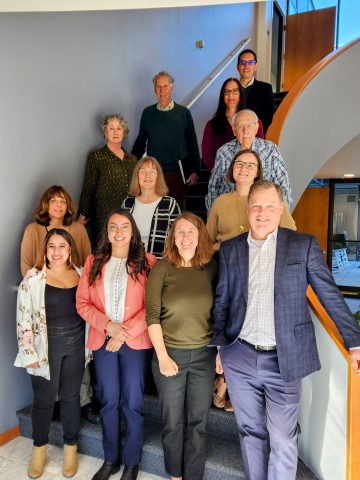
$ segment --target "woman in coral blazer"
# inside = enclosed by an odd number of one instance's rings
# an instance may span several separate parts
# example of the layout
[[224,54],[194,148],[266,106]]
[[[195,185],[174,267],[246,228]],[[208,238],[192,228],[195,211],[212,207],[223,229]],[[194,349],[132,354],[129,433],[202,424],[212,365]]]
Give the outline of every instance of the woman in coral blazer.
[[147,331],[144,302],[148,270],[155,261],[155,257],[145,253],[139,231],[131,215],[123,209],[110,213],[101,232],[96,252],[87,258],[77,292],[77,307],[79,314],[90,324],[87,347],[93,350],[94,363],[100,394],[103,434],[104,464],[91,480],[106,480],[119,470],[121,462],[120,453],[120,400],[126,423],[124,454],[124,472],[121,478],[125,480],[136,480],[143,442],[143,431],[144,385],[151,344]]

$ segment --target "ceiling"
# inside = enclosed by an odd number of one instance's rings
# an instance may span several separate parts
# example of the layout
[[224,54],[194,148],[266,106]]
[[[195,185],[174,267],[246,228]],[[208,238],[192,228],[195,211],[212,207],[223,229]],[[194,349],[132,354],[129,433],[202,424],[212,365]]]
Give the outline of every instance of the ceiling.
[[314,177],[317,178],[344,178],[344,173],[352,173],[356,178],[360,178],[360,134],[343,147],[324,164]]

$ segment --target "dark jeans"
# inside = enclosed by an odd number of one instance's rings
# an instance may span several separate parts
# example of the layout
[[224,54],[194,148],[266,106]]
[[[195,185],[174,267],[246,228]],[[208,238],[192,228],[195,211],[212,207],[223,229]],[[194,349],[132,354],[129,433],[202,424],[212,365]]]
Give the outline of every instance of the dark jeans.
[[32,421],[34,446],[42,446],[48,444],[48,435],[53,413],[54,405],[57,395],[59,396],[61,421],[63,429],[64,443],[70,445],[76,444],[80,425],[80,387],[83,375],[85,359],[84,354],[85,328],[82,324],[80,327],[66,327],[48,328],[48,352],[50,371],[50,380],[37,376],[31,375],[33,394]]
[[203,478],[206,456],[206,429],[208,413],[211,405],[215,370],[215,363],[216,349],[205,347],[190,349],[168,348],[167,351],[169,355],[177,364],[179,368],[179,373],[172,377],[166,377],[160,373],[158,362],[155,353],[153,357],[152,367],[155,381],[158,391],[160,401],[162,420],[162,433],[166,472],[170,475],[176,477],[181,477],[185,480],[199,480]]
[[122,408],[125,419],[125,431],[124,462],[126,466],[134,466],[140,463],[144,433],[144,393],[146,372],[149,361],[150,349],[142,349],[138,350],[132,349],[125,344],[116,352],[109,352],[105,349],[106,341],[101,348],[93,352],[97,383],[100,395],[103,438],[104,457],[106,461],[115,462],[120,458],[120,413]]

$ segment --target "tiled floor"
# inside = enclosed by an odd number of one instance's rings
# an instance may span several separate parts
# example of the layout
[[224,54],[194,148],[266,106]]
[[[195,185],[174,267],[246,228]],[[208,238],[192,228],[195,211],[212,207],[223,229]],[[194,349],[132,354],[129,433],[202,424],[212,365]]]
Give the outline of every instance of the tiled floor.
[[351,262],[349,267],[345,268],[342,270],[337,272],[333,272],[334,279],[337,285],[350,286],[360,287],[360,262]]
[[[0,480],[24,480],[28,479],[27,470],[32,448],[32,440],[22,437],[17,438],[0,447]],[[41,477],[41,480],[64,480],[62,473],[62,468],[63,452],[61,448],[49,445],[47,459],[44,473]],[[84,455],[79,455],[79,466],[78,473],[74,476],[74,480],[90,480],[94,474],[102,464],[102,460]],[[138,476],[138,480],[162,480],[161,477],[140,472]],[[121,472],[111,477],[111,479],[120,480]]]

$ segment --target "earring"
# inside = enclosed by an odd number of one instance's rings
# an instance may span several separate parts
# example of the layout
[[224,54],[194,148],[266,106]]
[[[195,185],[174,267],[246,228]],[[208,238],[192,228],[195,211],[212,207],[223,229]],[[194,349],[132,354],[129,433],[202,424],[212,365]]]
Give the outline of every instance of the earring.
[[71,266],[72,262],[72,258],[71,253],[70,251],[69,258],[69,263]]
[[46,265],[46,258],[47,260],[46,254],[44,254],[43,265]]

